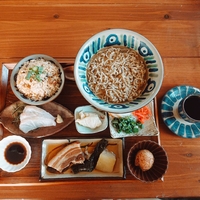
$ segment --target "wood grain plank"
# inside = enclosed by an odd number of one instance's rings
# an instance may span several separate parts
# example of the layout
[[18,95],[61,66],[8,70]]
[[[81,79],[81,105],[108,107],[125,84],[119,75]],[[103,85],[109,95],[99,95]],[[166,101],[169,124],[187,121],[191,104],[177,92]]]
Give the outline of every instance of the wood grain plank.
[[[51,0],[39,0],[41,1],[35,0],[30,1],[28,0],[18,0],[17,2],[14,0],[1,0],[1,4],[4,5],[20,5],[18,4],[27,5],[39,5],[48,4],[54,6],[54,5],[73,4],[99,4],[97,5],[104,4],[138,4],[138,2],[137,1],[129,0],[124,1],[120,0],[100,0],[102,1],[96,0],[89,0],[85,1],[79,0],[61,0],[57,1]],[[155,4],[161,4],[165,5],[172,4],[183,5],[187,5],[194,4],[199,5],[199,0],[186,0],[188,1],[182,0],[175,0],[177,1],[171,0],[166,0],[168,1],[162,0],[150,0],[152,1],[146,0],[140,0],[140,4],[150,4],[148,3]]]
[[1,24],[4,28],[3,33],[4,33],[0,43],[1,55],[2,58],[17,57],[21,58],[34,53],[43,53],[55,57],[65,58],[68,57],[74,58],[82,44],[93,35],[101,31],[111,28],[123,28],[132,30],[141,34],[147,38],[156,46],[162,57],[199,57],[200,53],[199,49],[200,45],[200,40],[199,21],[182,21],[182,24],[178,21],[172,21],[159,22],[127,21],[123,22],[119,21],[112,22],[108,21],[95,21],[95,27],[94,25],[94,21],[88,21],[84,22],[80,21],[64,23],[65,22],[31,22],[31,27],[28,21],[23,23],[13,22],[2,22]]
[[130,5],[124,4],[100,4],[98,7],[94,4],[69,4],[63,5],[59,4],[51,5],[42,4],[30,6],[24,2],[13,7],[13,5],[2,5],[0,8],[0,19],[1,23],[0,28],[2,35],[0,44],[0,48],[5,50],[1,52],[1,57],[5,58],[12,57],[22,57],[36,53],[43,53],[58,57],[70,57],[74,58],[82,44],[89,38],[100,31],[111,28],[121,28],[130,29],[143,35],[153,42],[160,52],[162,56],[167,57],[173,56],[178,57],[183,55],[196,57],[200,55],[199,44],[200,33],[198,24],[200,17],[199,6],[194,3],[187,5],[168,4],[164,6],[160,4],[151,3],[143,5],[134,3]]
[[193,4],[185,6],[181,4],[177,5],[173,4],[163,6],[162,4],[144,4],[146,5],[138,4],[116,4],[102,4],[98,5],[92,4],[82,4],[50,5],[42,4],[30,6],[25,4],[19,5],[21,4],[16,5],[13,10],[13,5],[1,5],[0,10],[1,14],[0,17],[0,21],[30,21],[45,21],[52,22],[53,20],[62,21],[77,21],[81,20],[85,21],[106,21],[104,20],[114,21],[163,21],[167,19],[174,20],[191,20],[195,21],[200,19],[200,11],[199,13],[200,6]]

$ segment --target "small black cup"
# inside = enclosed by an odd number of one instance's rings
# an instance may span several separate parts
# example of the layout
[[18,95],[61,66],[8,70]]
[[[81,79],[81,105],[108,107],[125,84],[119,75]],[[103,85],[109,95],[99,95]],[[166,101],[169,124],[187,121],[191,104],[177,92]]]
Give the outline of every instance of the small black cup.
[[200,122],[200,93],[196,94],[193,94],[189,95],[182,100],[179,104],[178,107],[178,111],[181,117],[186,121],[191,123],[195,123]]

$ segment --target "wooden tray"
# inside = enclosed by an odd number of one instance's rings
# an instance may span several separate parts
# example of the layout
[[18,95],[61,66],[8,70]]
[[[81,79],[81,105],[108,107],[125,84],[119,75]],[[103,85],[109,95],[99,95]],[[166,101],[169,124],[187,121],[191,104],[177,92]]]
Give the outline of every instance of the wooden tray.
[[[37,185],[41,184],[39,180],[40,172],[41,153],[42,141],[44,139],[38,138],[27,138],[27,139],[31,146],[33,152],[30,161],[26,167],[22,170],[16,173],[9,173],[2,171],[0,175],[1,179],[0,181],[0,185],[13,184]],[[60,96],[54,101],[66,107],[73,113],[75,109],[79,106],[88,105],[88,103],[83,97],[80,93],[77,87],[75,82],[71,80],[66,80],[63,90],[60,95]],[[5,63],[2,67],[2,72],[0,89],[1,93],[0,110],[1,111],[6,107],[10,105],[18,100],[14,95],[11,89],[9,82],[10,75],[11,71],[15,65],[15,63]],[[82,135],[78,133],[75,127],[75,123],[73,122],[68,126],[61,131],[51,136],[46,137],[50,139],[57,138],[64,138],[64,139],[72,137],[75,138],[100,138],[104,137],[109,139],[110,137],[109,127],[101,132],[90,135]],[[132,176],[127,168],[126,160],[128,152],[132,145],[139,141],[144,140],[151,140],[156,142],[160,145],[160,134],[159,134],[155,136],[145,136],[129,137],[125,138],[124,163],[126,176],[126,180],[122,181],[130,180],[135,181],[137,180]],[[154,102],[154,112],[155,120],[158,127],[158,122],[157,103],[155,97]],[[3,132],[3,138],[11,134],[9,131],[1,127],[0,128]],[[59,61],[66,66],[66,63],[71,63],[71,60]]]

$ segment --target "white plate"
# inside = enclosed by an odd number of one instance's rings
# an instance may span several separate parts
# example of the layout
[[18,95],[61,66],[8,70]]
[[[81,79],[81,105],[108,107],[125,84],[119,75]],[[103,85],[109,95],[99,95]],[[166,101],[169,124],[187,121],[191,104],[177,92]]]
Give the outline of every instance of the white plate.
[[80,141],[82,146],[92,143],[96,143],[100,141],[101,139],[99,138],[95,139],[47,139],[43,140],[42,147],[41,169],[41,171],[40,180],[50,180],[63,179],[67,179],[80,178],[78,179],[87,178],[123,178],[124,176],[123,155],[123,147],[124,147],[122,139],[105,139],[108,140],[108,144],[117,144],[115,145],[108,145],[107,147],[110,151],[112,147],[112,151],[115,153],[117,159],[112,173],[107,173],[96,170],[95,169],[91,172],[81,172],[77,174],[73,174],[70,169],[65,171],[62,173],[56,173],[50,172],[47,170],[47,166],[45,164],[45,159],[49,152],[53,150],[54,148],[66,143],[74,141]]
[[[145,121],[143,125],[144,127],[137,133],[130,133],[130,134],[123,132],[118,133],[114,127],[113,127],[111,122],[113,119],[113,115],[112,117],[109,113],[109,123],[110,133],[112,138],[118,138],[134,136],[155,136],[159,134],[159,131],[156,125],[154,115],[154,102],[152,101],[147,105],[150,110],[152,114],[149,119]],[[128,113],[124,114],[116,114],[121,117],[130,116],[134,118],[134,117],[131,113]]]
[[[86,105],[88,106],[84,106],[78,107],[76,108],[74,113],[75,121],[76,128],[79,133],[84,134],[91,134],[95,133],[100,132],[106,129],[108,125],[108,122],[107,113],[103,111],[100,111],[96,109],[92,106],[90,105]],[[94,113],[98,114],[102,119],[103,117],[102,124],[101,126],[94,129],[92,129],[87,127],[81,126],[78,122],[77,124],[76,119],[78,119],[78,113],[81,112],[81,111],[90,113]]]
[[[20,170],[24,168],[28,163],[31,157],[31,148],[28,142],[23,137],[19,136],[10,136],[3,138],[0,142],[0,168],[5,171],[10,172],[15,172]],[[9,163],[5,157],[5,151],[8,146],[13,143],[21,143],[23,145],[26,150],[26,155],[24,159],[21,163],[17,164],[11,164],[10,161]]]

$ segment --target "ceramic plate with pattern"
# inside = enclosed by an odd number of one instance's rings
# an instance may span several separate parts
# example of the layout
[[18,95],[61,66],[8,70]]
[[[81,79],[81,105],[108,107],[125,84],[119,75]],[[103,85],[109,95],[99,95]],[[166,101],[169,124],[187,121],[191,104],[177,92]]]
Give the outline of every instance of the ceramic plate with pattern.
[[[102,138],[84,139],[80,139],[76,138],[72,139],[68,138],[69,139],[47,139],[43,140],[42,145],[41,169],[40,174],[40,180],[45,181],[50,181],[76,179],[107,179],[105,178],[114,179],[121,179],[125,178],[124,165],[123,153],[124,149],[124,140],[122,139],[109,139],[111,138],[106,139],[108,142],[108,146],[106,147],[109,151],[113,152],[116,156],[116,162],[115,164],[112,172],[105,172],[95,169],[92,172],[84,171],[77,173],[73,173],[71,169],[71,168],[66,169],[62,172],[57,172],[54,170],[48,168],[46,164],[46,163],[48,159],[51,155],[53,151],[58,151],[65,145],[70,142],[79,141],[81,144],[82,150],[86,153],[85,147],[87,150],[87,153],[91,153],[96,145],[101,139]],[[90,144],[90,147],[86,148],[86,146]],[[106,164],[108,164],[107,161]]]
[[[87,105],[85,106],[81,106],[76,108],[74,112],[75,120],[75,125],[78,132],[82,134],[91,134],[100,132],[106,129],[108,125],[108,121],[107,114],[108,113],[104,112],[98,110],[92,106],[91,105]],[[79,124],[76,120],[81,118],[80,117],[79,113],[80,113],[83,112],[84,114],[87,113],[97,114],[99,117],[102,123],[101,125],[93,129]],[[90,118],[90,123],[91,123],[92,118]],[[87,121],[89,120],[89,118],[86,120]],[[87,124],[87,122],[85,123]],[[94,120],[93,121],[94,123]]]
[[[132,137],[137,136],[152,136],[159,135],[159,131],[156,125],[155,119],[154,108],[154,103],[152,100],[147,106],[150,111],[151,111],[151,115],[150,115],[148,120],[146,120],[143,124],[143,128],[138,131],[140,132],[136,133],[126,133],[122,131],[119,134],[117,131],[113,126],[112,124],[112,120],[113,120],[115,116],[112,115],[112,113],[108,113],[109,119],[109,126],[111,137],[114,138]],[[137,120],[137,119],[138,118],[131,113],[125,113],[121,114],[115,114],[116,116],[120,118],[121,117],[130,117]]]
[[200,137],[200,123],[190,123],[186,121],[183,120],[180,116],[178,112],[178,106],[181,100],[187,96],[191,94],[198,93],[200,93],[200,89],[191,86],[187,86],[183,85],[183,86],[174,87],[166,93],[162,100],[161,107],[161,114],[164,122],[172,132],[179,136],[186,138],[195,138]]
[[[114,113],[125,113],[133,111],[138,109],[146,105],[151,102],[158,92],[161,86],[163,80],[164,70],[163,63],[159,53],[153,44],[147,39],[143,36],[135,32],[129,30],[121,29],[110,29],[96,34],[86,41],[80,49],[76,57],[74,68],[74,75],[76,83],[81,93],[86,100],[95,107],[101,110]],[[148,71],[148,78],[147,85],[142,94],[138,98],[126,103],[122,103],[116,104],[109,103],[97,97],[90,89],[88,85],[87,80],[86,72],[88,64],[93,55],[94,55],[101,49],[105,47],[113,46],[114,45],[126,46],[133,49],[141,55],[144,59],[146,63]]]

